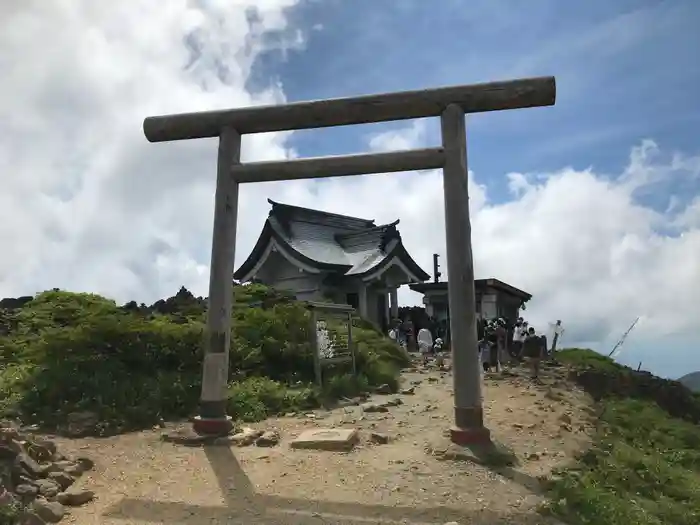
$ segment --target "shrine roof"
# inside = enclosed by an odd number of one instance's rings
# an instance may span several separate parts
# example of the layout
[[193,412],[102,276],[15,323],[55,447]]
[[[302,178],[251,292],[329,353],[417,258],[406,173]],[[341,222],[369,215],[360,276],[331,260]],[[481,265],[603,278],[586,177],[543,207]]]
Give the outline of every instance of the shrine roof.
[[413,259],[406,250],[397,227],[399,220],[388,224],[378,225],[371,220],[269,201],[271,209],[259,238],[249,257],[234,274],[234,278],[242,279],[250,274],[264,255],[268,246],[273,240],[294,258],[307,265],[320,269],[341,273],[348,276],[365,276],[379,270],[397,257],[417,282],[428,280],[429,276]]

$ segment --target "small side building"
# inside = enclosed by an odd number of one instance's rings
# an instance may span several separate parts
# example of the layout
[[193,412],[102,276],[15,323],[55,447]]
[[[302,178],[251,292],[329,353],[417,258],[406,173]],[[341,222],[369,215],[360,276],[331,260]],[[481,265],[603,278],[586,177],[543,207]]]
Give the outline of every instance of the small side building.
[[269,201],[271,209],[258,240],[248,258],[234,273],[234,278],[241,282],[258,281],[276,288],[290,291],[300,300],[318,301],[329,300],[335,303],[352,305],[365,318],[374,322],[383,329],[388,329],[390,319],[398,317],[397,289],[402,285],[420,283],[431,278],[414,260],[405,249],[397,226],[400,221],[378,226],[374,221]]
[[[476,305],[477,319],[491,319],[499,317],[508,318],[512,320],[519,317],[520,310],[526,302],[530,300],[532,295],[497,279],[475,279]],[[429,316],[434,317],[437,322],[449,321],[448,282],[426,282],[410,285],[411,290],[423,294],[423,302]]]

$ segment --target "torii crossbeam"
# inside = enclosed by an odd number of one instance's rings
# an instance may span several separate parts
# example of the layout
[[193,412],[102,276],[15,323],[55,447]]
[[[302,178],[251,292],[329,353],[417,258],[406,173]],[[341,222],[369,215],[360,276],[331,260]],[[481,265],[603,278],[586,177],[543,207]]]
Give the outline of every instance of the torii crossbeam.
[[[226,395],[231,329],[232,294],[239,187],[240,183],[303,179],[443,168],[449,305],[455,412],[451,435],[452,441],[461,444],[489,441],[490,435],[483,421],[481,382],[477,350],[476,309],[469,206],[465,114],[554,105],[556,97],[555,77],[534,78],[423,90],[278,105],[151,117],[144,119],[143,129],[148,141],[153,142],[219,137],[214,223],[202,387],[199,414],[194,423],[194,430],[208,435],[230,431],[231,421],[226,412]],[[442,147],[393,152],[267,162],[240,163],[241,138],[243,134],[380,122],[437,116],[441,118]]]

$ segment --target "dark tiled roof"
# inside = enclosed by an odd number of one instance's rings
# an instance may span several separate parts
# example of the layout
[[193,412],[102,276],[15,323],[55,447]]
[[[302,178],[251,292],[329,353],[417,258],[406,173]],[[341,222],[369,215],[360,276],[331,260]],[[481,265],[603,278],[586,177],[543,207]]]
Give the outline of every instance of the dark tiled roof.
[[421,269],[404,249],[399,232],[396,227],[399,221],[389,224],[376,226],[374,221],[283,204],[269,201],[272,207],[259,240],[249,257],[235,273],[233,277],[240,278],[244,276],[253,268],[265,249],[271,237],[280,242],[304,263],[330,270],[335,270],[346,275],[361,275],[380,268],[382,264],[386,264],[394,257],[398,257],[416,277],[425,280],[430,276]]
[[[475,286],[477,290],[487,287],[491,287],[527,301],[531,299],[532,295],[507,283],[494,278],[488,278],[486,279],[475,279]],[[429,291],[446,291],[448,286],[448,281],[443,281],[439,282],[427,282],[408,285],[412,290],[421,293],[425,293]]]

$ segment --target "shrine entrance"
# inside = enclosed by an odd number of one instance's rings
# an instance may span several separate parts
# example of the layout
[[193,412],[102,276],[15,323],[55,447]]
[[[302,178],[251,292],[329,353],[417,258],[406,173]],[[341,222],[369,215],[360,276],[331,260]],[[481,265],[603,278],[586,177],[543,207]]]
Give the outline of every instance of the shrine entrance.
[[[242,183],[292,180],[433,169],[443,169],[449,306],[455,407],[451,436],[453,443],[464,444],[489,440],[489,430],[484,426],[481,396],[481,377],[478,363],[474,279],[469,208],[465,113],[472,113],[555,105],[556,87],[553,76],[348,98],[145,118],[143,126],[147,140],[156,142],[219,137],[207,328],[200,410],[194,424],[196,432],[217,434],[230,430],[231,422],[225,411],[231,324],[232,294],[239,188]],[[442,147],[380,153],[248,163],[240,163],[241,136],[245,134],[392,121],[427,117],[441,117]]]

